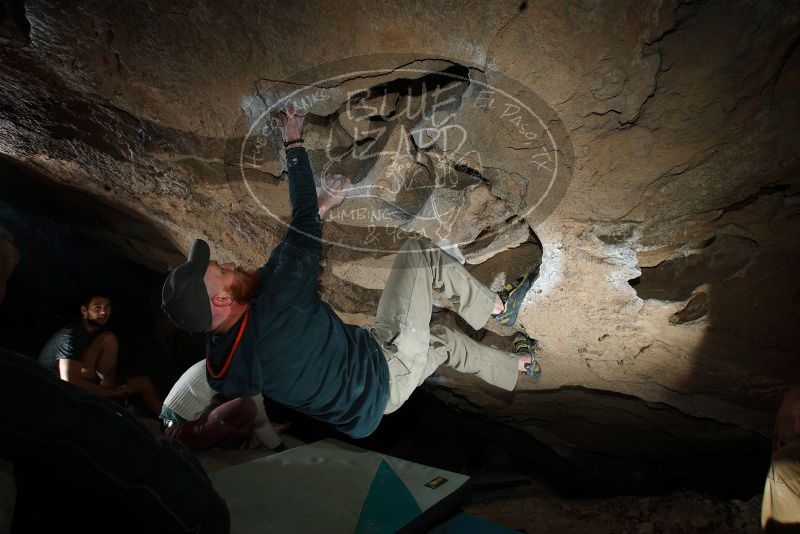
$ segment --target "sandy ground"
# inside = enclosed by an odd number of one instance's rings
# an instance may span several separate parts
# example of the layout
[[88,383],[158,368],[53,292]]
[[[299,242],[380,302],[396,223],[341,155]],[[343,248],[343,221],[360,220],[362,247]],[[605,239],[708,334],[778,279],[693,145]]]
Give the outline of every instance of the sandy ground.
[[465,512],[510,528],[530,533],[611,534],[628,533],[645,534],[670,533],[758,533],[761,496],[756,496],[746,502],[736,501],[728,502],[691,492],[684,492],[654,497],[625,496],[605,499],[567,500],[538,493],[529,486],[509,489],[473,493],[472,500],[465,508]]

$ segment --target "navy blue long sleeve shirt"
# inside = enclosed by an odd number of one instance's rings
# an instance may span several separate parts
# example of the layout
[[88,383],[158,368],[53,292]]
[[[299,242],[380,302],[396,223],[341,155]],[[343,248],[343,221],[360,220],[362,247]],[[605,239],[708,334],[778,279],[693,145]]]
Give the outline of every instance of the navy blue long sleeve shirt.
[[[218,381],[209,375],[209,384],[230,397],[262,393],[273,400],[330,424],[351,437],[358,438],[371,434],[379,424],[388,399],[389,375],[387,363],[378,345],[365,329],[344,323],[319,296],[318,283],[320,273],[321,231],[314,180],[307,154],[303,148],[287,150],[292,221],[290,229],[259,272],[263,278],[260,293],[251,303],[248,321],[227,375]],[[209,337],[209,353],[213,369],[220,370],[241,325],[237,324],[226,334]]]

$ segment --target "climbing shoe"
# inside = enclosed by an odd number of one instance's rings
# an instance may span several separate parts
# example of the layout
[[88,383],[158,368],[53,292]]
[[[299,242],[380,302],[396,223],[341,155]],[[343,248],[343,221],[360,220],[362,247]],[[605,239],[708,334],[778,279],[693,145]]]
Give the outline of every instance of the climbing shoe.
[[512,326],[515,324],[517,317],[525,296],[531,287],[539,271],[537,266],[536,270],[523,276],[511,283],[507,283],[498,293],[504,305],[503,311],[494,316],[498,323],[503,326]]
[[525,374],[529,377],[535,380],[539,378],[542,372],[541,367],[534,354],[538,343],[521,331],[514,332],[513,341],[513,353],[518,355],[521,354],[527,354],[531,356],[531,361],[529,364],[525,364],[526,370]]

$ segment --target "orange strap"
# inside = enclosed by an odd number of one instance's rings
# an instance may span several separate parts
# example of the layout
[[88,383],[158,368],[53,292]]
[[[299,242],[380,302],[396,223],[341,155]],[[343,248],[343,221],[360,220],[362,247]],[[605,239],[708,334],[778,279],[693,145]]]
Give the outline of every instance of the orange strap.
[[238,332],[229,354],[221,370],[218,374],[213,371],[208,353],[206,355],[206,364],[209,375],[215,379],[219,379],[225,376],[232,361],[232,359],[238,346],[249,318],[249,307],[245,313],[244,318]]

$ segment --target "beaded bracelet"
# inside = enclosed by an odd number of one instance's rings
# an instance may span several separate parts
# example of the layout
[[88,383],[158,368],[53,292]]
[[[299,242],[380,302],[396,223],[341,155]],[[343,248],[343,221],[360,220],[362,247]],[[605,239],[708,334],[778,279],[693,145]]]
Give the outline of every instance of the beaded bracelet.
[[287,147],[293,144],[298,143],[303,143],[305,139],[301,138],[300,138],[292,140],[284,141],[283,145],[285,146],[283,147]]

